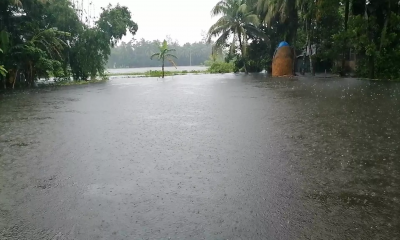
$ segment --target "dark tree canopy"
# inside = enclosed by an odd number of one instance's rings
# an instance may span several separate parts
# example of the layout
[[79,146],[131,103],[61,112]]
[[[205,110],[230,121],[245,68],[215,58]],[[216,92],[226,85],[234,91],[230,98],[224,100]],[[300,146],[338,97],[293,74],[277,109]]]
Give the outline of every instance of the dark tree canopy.
[[111,4],[106,8],[102,8],[103,12],[101,13],[100,18],[97,22],[97,26],[103,31],[110,40],[113,47],[126,33],[127,28],[131,34],[135,35],[138,29],[138,25],[131,20],[131,14],[127,7],[123,7],[118,4],[113,8]]
[[137,24],[131,20],[131,13],[127,8],[119,5],[114,6],[110,5],[104,9],[99,18],[94,24],[89,24],[92,16],[82,17],[82,10],[68,0],[0,0],[0,7],[0,56],[0,63],[1,69],[0,80],[4,87],[14,87],[17,77],[22,80],[21,84],[30,85],[39,78],[47,78],[52,76],[58,78],[83,80],[103,74],[111,49],[128,31],[134,35],[138,29]]
[[[396,0],[259,0],[220,0],[212,10],[213,14],[218,14],[219,18],[215,24],[211,26],[209,32],[211,39],[215,40],[218,46],[231,49],[231,54],[228,55],[227,61],[234,61],[237,70],[259,71],[263,69],[270,69],[272,57],[279,42],[284,40],[295,47],[296,53],[302,60],[303,68],[313,73],[327,69],[336,72],[344,73],[349,70],[349,63],[356,67],[356,75],[363,77],[386,79],[400,79],[400,73],[397,69],[400,59],[400,30],[399,26],[400,18],[400,6]],[[253,27],[263,32],[268,38],[259,37],[260,34],[250,34]],[[245,20],[243,16],[257,16],[250,19]],[[240,27],[234,26],[241,21]],[[302,66],[297,66],[296,71]],[[300,56],[305,56],[303,60]]]

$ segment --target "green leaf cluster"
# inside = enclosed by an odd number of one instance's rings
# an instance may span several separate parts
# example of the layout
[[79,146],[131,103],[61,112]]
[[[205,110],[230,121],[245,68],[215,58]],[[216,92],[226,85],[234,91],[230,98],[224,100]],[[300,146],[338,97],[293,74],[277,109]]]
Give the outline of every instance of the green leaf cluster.
[[102,11],[97,22],[90,16],[83,18],[83,9],[78,8],[71,0],[21,0],[17,1],[5,0],[0,2],[0,47],[2,51],[0,55],[0,81],[4,87],[25,86],[30,86],[39,79],[53,77],[63,79],[86,80],[103,74],[111,49],[128,31],[135,35],[138,29],[137,24],[131,20],[131,13],[127,8],[119,5],[114,6],[110,5]]

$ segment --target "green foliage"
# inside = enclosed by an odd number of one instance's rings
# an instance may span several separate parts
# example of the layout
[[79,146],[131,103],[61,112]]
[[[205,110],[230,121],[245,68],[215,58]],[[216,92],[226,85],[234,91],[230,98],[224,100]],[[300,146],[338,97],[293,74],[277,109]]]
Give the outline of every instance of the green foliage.
[[[0,75],[4,76],[2,77],[6,76],[7,72],[3,65],[0,65]],[[4,52],[3,51],[0,47],[0,54]]]
[[214,52],[213,54],[209,56],[209,60],[205,61],[205,65],[209,67],[208,68],[207,72],[212,73],[227,73],[234,72],[235,66],[235,62],[236,58],[234,58],[232,53],[228,54],[224,59],[222,52]]
[[224,60],[222,55],[221,57],[221,55],[223,54],[220,54],[214,53],[210,55],[208,61],[207,59],[204,63],[204,65],[208,67],[212,66],[212,64],[218,61],[222,61]]
[[40,78],[70,79],[71,74],[75,80],[85,80],[90,77],[94,78],[98,75],[103,75],[106,64],[112,47],[129,31],[134,35],[139,27],[131,19],[131,14],[127,8],[118,5],[114,8],[110,5],[100,14],[100,18],[95,22],[90,19],[82,20],[81,15],[82,9],[78,9],[70,0],[59,0],[55,1],[45,0],[21,0],[19,1],[0,1],[0,45],[4,51],[0,56],[0,62],[3,70],[8,69],[8,73],[2,70],[0,80],[7,86],[14,86],[16,77],[22,76],[21,82],[25,82],[29,85]]
[[126,33],[127,29],[134,35],[138,29],[138,25],[131,20],[131,14],[126,7],[117,6],[113,8],[110,4],[102,13],[99,20],[96,23],[95,27],[90,28],[86,27],[84,31],[80,34],[80,38],[74,42],[70,54],[76,61],[71,63],[71,68],[74,79],[82,80],[86,80],[90,77],[92,80],[98,75],[103,76],[106,64],[107,64],[109,55],[111,54],[111,50],[110,46],[114,46]]
[[[143,72],[123,73],[108,73],[107,76],[127,76],[146,77],[161,77],[162,75],[162,71],[156,70],[148,70],[150,71]],[[207,71],[199,70],[192,70],[190,71],[185,70],[181,71],[166,71],[164,72],[165,76],[183,75],[190,74],[203,74],[207,73]]]
[[127,28],[131,34],[135,35],[138,29],[138,25],[131,20],[131,14],[127,7],[123,7],[118,4],[114,8],[110,3],[107,8],[102,8],[103,12],[101,13],[100,18],[97,22],[97,26],[104,34],[106,39],[109,39],[111,46],[115,46],[122,37],[126,35]]
[[[350,17],[348,30],[334,34],[333,43],[336,46],[343,46],[340,50],[346,49],[350,49],[357,54],[357,67],[356,72],[357,76],[362,77],[396,80],[400,79],[400,72],[398,66],[400,62],[400,28],[398,27],[400,23],[400,15],[396,14],[393,10],[400,8],[396,5],[392,5],[381,2],[372,2],[368,12]],[[390,9],[393,11],[388,15],[381,15],[381,11],[387,11]]]
[[316,9],[315,31],[313,37],[312,42],[318,44],[318,48],[317,57],[322,60],[326,60],[328,61],[339,57],[338,53],[342,52],[337,50],[338,47],[335,46],[334,38],[334,34],[341,31],[342,29],[343,18],[339,11],[340,5],[340,0],[326,0],[320,2]]
[[[269,49],[270,51],[271,46],[268,46],[267,42],[260,40],[255,39],[250,43],[248,53],[248,57],[246,60],[246,64],[249,72],[260,72],[265,69],[268,64],[272,63],[272,59],[269,54]],[[274,49],[274,47],[271,48]]]
[[171,53],[177,51],[174,49],[168,48],[168,44],[166,40],[164,40],[162,44],[159,47],[159,52],[157,53],[152,54],[149,59],[158,58],[156,59],[162,63],[162,78],[164,78],[164,70],[165,60],[169,61],[172,64],[176,67],[176,65],[172,58],[177,59],[177,57]]
[[[169,59],[174,58],[176,59],[177,57],[169,52],[174,52],[177,50],[168,48],[168,44],[166,40],[164,40],[162,44],[159,47],[159,52],[154,54],[150,56],[150,59],[152,59],[156,57],[158,61],[163,61],[163,66],[164,64],[165,57],[166,58],[170,57]],[[172,63],[176,64],[172,61]]]
[[230,73],[234,71],[234,65],[232,62],[216,61],[211,64],[212,65],[208,68],[208,72],[213,73]]
[[107,59],[110,52],[110,48],[108,43],[109,39],[102,37],[104,36],[98,29],[94,28],[89,28],[80,34],[80,38],[74,42],[70,51],[70,57],[76,61],[70,63],[73,77],[78,80],[86,80],[90,77],[94,78],[98,74],[102,75],[105,69],[105,64]]
[[3,65],[0,65],[0,75],[5,76],[6,76],[7,72]]
[[[308,0],[256,0],[256,11],[260,16],[263,21],[269,25],[279,22],[281,26],[279,30],[282,34],[280,39],[288,42],[292,45],[296,44],[297,31],[299,23],[298,19],[299,19],[298,13],[301,12],[301,7],[304,3],[315,2]],[[248,0],[251,2],[254,0]]]
[[162,77],[164,73],[164,76],[169,76],[180,75],[181,73],[181,72],[165,71],[165,72],[157,70],[149,70],[151,71],[147,71],[144,75],[147,77]]
[[[215,48],[220,48],[225,47],[231,37],[230,49],[232,53],[236,50],[237,42],[239,43],[240,56],[245,59],[247,54],[248,37],[254,37],[266,39],[269,38],[257,27],[261,24],[258,16],[255,12],[253,6],[255,5],[251,2],[248,2],[244,0],[220,0],[214,7],[212,11],[212,16],[220,16],[216,23],[211,26],[208,32],[208,40],[210,43],[213,37],[218,37],[215,41]],[[243,65],[246,72],[246,64]]]
[[[357,74],[362,77],[389,79],[400,79],[398,68],[400,53],[399,49],[400,41],[400,6],[396,0],[321,0],[316,1],[302,0],[222,0],[214,8],[212,13],[223,15],[210,29],[209,34],[217,38],[216,45],[225,48],[230,48],[231,53],[226,60],[234,61],[234,71],[252,71],[257,72],[262,69],[270,69],[274,52],[279,42],[283,40],[288,41],[290,45],[295,47],[297,56],[304,53],[307,57],[311,54],[309,66],[311,71],[322,70],[330,66],[335,66],[331,69],[342,74],[341,64],[350,59],[350,50],[353,54],[351,58],[356,61]],[[243,20],[246,14],[255,14],[260,20],[257,25],[254,21],[251,25],[262,31],[267,38],[251,34],[245,28],[247,22]],[[241,39],[244,43],[251,42],[244,48],[234,43]],[[228,44],[228,39],[234,40]],[[310,48],[316,50],[311,53]]]

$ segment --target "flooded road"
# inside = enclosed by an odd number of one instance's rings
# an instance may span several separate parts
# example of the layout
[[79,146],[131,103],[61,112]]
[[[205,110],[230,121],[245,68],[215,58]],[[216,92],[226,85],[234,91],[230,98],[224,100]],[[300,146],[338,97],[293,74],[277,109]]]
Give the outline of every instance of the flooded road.
[[0,239],[287,239],[400,239],[400,84],[381,83],[346,79],[271,79],[260,75],[238,76],[227,74],[214,75],[175,76],[164,81],[155,78],[115,79],[100,84],[66,87],[0,96]]

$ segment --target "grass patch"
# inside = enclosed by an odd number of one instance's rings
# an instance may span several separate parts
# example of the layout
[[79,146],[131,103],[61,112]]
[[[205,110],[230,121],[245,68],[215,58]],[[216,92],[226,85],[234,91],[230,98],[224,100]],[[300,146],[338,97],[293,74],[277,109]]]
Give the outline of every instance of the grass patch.
[[353,77],[358,80],[368,81],[383,82],[398,82],[396,83],[400,82],[400,79],[377,79],[365,78]]
[[107,79],[100,79],[84,81],[85,80],[78,81],[68,80],[64,81],[60,81],[44,83],[38,83],[38,87],[58,86],[65,86],[80,85],[84,85],[98,83],[106,82],[109,79],[105,78]]
[[[144,72],[124,73],[107,73],[106,76],[129,76],[148,77],[161,77],[162,75],[162,71],[160,70],[151,70],[149,71]],[[190,71],[185,70],[181,71],[165,71],[164,75],[167,76],[183,75],[192,74],[205,74],[209,73],[208,71],[204,70],[192,70]]]
[[95,79],[97,80],[80,81],[66,81],[58,82],[54,83],[54,85],[58,86],[62,86],[79,85],[84,85],[88,84],[99,83],[105,82],[109,79],[103,79],[99,80]]
[[229,73],[234,72],[234,64],[231,62],[228,63],[223,61],[215,61],[214,63],[213,61],[208,70],[211,73]]

